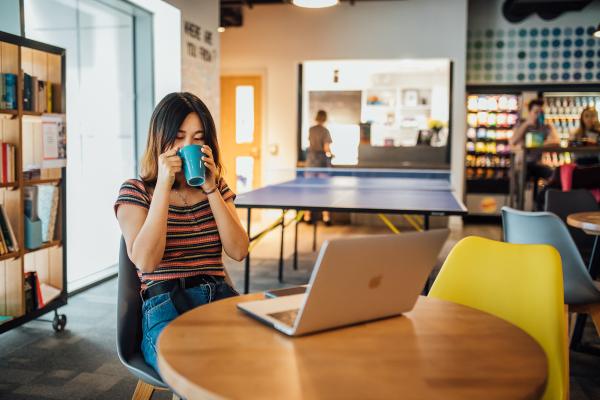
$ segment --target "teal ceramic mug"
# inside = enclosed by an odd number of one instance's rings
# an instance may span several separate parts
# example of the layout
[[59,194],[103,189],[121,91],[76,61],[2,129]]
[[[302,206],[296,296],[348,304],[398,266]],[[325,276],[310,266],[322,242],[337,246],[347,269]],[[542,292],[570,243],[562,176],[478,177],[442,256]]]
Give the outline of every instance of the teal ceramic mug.
[[194,144],[185,146],[178,150],[177,154],[180,156],[183,162],[183,167],[184,175],[188,184],[188,185],[197,187],[203,185],[205,182],[205,178],[206,168],[202,159],[204,154],[202,151],[200,146]]

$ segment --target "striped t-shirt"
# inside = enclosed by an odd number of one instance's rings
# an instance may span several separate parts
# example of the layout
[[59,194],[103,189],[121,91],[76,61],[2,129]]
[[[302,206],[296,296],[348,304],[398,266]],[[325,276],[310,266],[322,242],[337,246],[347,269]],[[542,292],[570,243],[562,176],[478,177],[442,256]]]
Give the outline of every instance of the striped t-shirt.
[[[137,272],[142,284],[142,290],[159,281],[195,276],[203,274],[221,276],[225,276],[224,267],[222,261],[222,245],[216,223],[208,199],[186,207],[169,205],[167,224],[167,234],[165,250],[160,263],[152,273],[142,273],[138,268]],[[120,205],[128,204],[149,209],[151,198],[142,181],[137,179],[130,179],[123,183],[119,192],[118,198],[114,206],[115,214]],[[235,199],[235,195],[230,189],[222,178],[219,184],[219,190],[224,200]]]

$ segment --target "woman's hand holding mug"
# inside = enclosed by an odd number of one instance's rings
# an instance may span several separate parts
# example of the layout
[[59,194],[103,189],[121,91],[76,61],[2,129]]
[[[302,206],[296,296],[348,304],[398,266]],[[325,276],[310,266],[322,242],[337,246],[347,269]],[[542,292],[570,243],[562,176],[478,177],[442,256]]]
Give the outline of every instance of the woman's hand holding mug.
[[173,148],[168,150],[159,156],[158,161],[158,169],[157,186],[163,186],[169,189],[170,191],[175,179],[176,174],[182,170],[182,162],[181,158],[177,154],[178,148]]

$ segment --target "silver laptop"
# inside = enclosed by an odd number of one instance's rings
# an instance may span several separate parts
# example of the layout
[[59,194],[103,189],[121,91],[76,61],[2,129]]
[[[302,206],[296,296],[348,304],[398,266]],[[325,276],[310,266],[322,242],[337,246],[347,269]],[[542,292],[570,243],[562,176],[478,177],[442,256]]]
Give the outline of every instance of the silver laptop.
[[238,308],[262,322],[290,336],[297,336],[324,330],[402,314],[411,310],[423,288],[441,249],[449,234],[448,228],[423,232],[405,233],[397,235],[373,235],[362,237],[343,238],[326,241],[322,246],[312,273],[306,293],[255,301],[238,303]]

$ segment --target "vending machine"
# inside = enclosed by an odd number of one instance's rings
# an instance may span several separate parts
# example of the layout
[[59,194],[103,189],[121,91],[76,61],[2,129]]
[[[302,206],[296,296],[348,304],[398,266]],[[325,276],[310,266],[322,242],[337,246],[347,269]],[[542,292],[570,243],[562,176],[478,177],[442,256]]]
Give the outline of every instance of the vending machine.
[[466,204],[470,215],[481,216],[499,216],[501,207],[509,204],[509,194],[510,184],[509,175],[511,158],[510,153],[509,141],[513,134],[513,130],[519,121],[519,111],[521,107],[521,96],[517,94],[487,93],[485,94],[469,94],[467,98],[467,125],[468,123],[466,146]]
[[[535,98],[544,98],[544,120],[555,128],[560,137],[560,145],[564,147],[572,146],[573,135],[580,124],[581,113],[585,108],[590,107],[600,110],[600,92],[584,91],[579,92],[559,91],[523,91],[517,87],[508,88],[506,93],[485,92],[481,89],[471,89],[467,96],[467,121],[465,166],[466,188],[466,203],[470,216],[500,216],[501,206],[510,205],[510,173],[511,161],[509,140],[520,121],[526,115],[528,101]],[[574,162],[577,155],[567,152],[543,152],[540,158],[541,163],[554,168]]]

